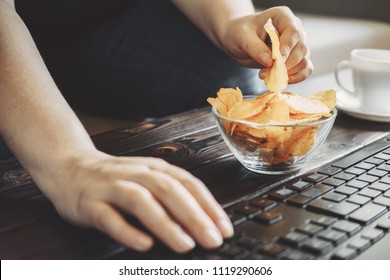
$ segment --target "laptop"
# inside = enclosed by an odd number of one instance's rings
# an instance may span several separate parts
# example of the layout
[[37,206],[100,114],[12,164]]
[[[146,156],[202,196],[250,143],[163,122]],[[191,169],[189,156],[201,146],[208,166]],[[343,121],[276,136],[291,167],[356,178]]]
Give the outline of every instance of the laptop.
[[[195,259],[217,260],[222,259],[268,260],[283,259],[288,260],[325,259],[345,260],[354,259],[390,259],[390,134],[383,133],[380,138],[362,147],[325,164],[320,164],[309,171],[293,175],[263,177],[247,175],[249,179],[240,181],[249,186],[237,186],[243,190],[234,192],[221,188],[211,189],[224,207],[235,227],[235,236],[227,241],[219,248],[211,251],[198,248],[187,254],[176,254],[159,242],[148,254],[133,252],[123,247],[103,257],[111,259]],[[221,161],[213,171],[228,174],[239,168],[237,161]],[[316,162],[325,162],[320,158]],[[231,178],[239,175],[230,174]]]

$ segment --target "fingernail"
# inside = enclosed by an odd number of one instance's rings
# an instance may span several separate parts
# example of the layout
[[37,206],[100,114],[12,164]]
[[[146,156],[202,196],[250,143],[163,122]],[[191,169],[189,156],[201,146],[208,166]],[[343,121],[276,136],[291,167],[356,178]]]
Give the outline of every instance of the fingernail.
[[194,248],[196,244],[194,240],[190,237],[182,232],[176,232],[174,238],[175,241],[176,239],[176,243],[178,246],[180,251],[186,251],[190,250]]
[[207,229],[205,232],[205,240],[207,244],[207,247],[216,247],[220,246],[223,242],[222,236],[215,230],[213,229]]
[[138,237],[137,239],[136,237],[136,241],[134,246],[136,250],[141,251],[146,251],[152,246],[153,242],[151,239],[142,237]]
[[234,232],[233,226],[232,225],[230,221],[225,219],[219,219],[217,223],[218,228],[221,230],[223,237],[227,238],[233,236]]
[[268,69],[264,68],[260,70],[259,75],[260,79],[264,79],[266,75],[267,70]]
[[271,54],[267,52],[263,52],[260,54],[260,58],[263,65],[268,67],[272,65],[273,64],[273,60]]

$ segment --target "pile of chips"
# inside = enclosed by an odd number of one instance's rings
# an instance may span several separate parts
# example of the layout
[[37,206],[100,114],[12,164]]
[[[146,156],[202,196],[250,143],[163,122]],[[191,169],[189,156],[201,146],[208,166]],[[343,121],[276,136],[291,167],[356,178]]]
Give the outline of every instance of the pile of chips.
[[316,93],[308,97],[304,97],[288,92],[280,92],[287,87],[288,77],[286,68],[279,50],[279,43],[278,34],[270,19],[264,27],[271,38],[272,46],[273,65],[266,73],[265,84],[269,91],[252,99],[244,99],[242,93],[239,88],[223,88],[218,91],[216,98],[208,98],[207,100],[220,114],[228,119],[224,119],[224,126],[228,134],[237,143],[247,148],[248,152],[255,151],[269,164],[277,164],[288,162],[292,157],[305,155],[313,146],[318,126],[299,126],[299,124],[309,124],[332,116],[331,112],[334,108],[336,103],[336,94],[334,90],[328,90]]

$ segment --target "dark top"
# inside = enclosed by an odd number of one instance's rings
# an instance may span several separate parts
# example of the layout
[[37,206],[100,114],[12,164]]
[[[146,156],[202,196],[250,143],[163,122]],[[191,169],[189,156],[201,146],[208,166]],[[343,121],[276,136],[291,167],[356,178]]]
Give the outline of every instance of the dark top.
[[26,24],[32,35],[38,45],[45,45],[45,42],[58,38],[66,38],[66,40],[70,40],[84,34],[99,25],[112,18],[117,16],[134,4],[135,0],[63,0],[59,1],[53,0],[15,0],[16,10]]
[[75,27],[86,24],[89,24],[112,17],[118,14],[135,1],[127,0],[63,0],[59,1],[53,0],[15,0],[16,10],[26,23],[29,26],[34,28],[39,27],[46,31],[57,31],[64,28]]

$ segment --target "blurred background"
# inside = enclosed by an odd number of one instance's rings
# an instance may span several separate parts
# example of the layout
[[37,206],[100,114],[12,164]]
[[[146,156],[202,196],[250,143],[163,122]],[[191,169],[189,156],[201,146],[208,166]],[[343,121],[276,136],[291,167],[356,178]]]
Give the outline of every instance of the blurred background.
[[347,17],[352,17],[364,19],[371,19],[390,23],[390,0],[284,0],[286,1],[280,0],[267,1],[261,0],[253,0],[256,6],[265,8],[273,6],[286,5],[296,12],[310,13],[314,14]]

